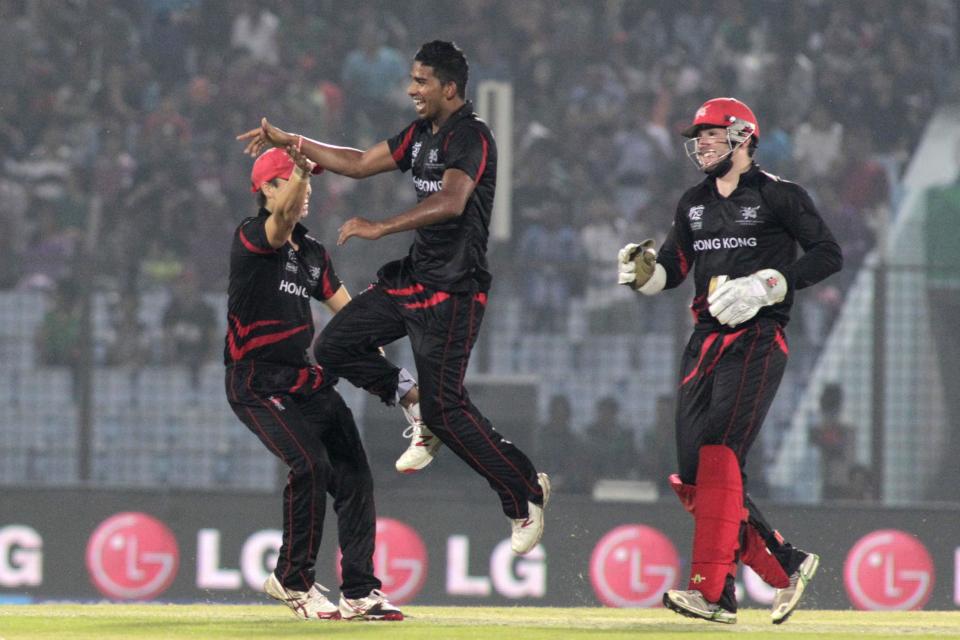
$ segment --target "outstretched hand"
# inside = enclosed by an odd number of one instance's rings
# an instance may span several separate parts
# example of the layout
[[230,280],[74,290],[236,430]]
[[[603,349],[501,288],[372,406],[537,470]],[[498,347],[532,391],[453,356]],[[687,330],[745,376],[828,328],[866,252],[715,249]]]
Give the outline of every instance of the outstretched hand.
[[237,136],[235,140],[247,142],[243,152],[254,157],[259,155],[265,147],[286,147],[295,144],[297,136],[284,131],[269,123],[267,119],[263,116],[259,127],[248,131]]
[[377,240],[383,235],[381,222],[373,222],[361,217],[354,217],[345,222],[339,229],[339,236],[337,242],[338,246],[344,245],[353,236],[369,240]]
[[306,174],[309,175],[315,172],[319,174],[322,170],[316,169],[316,163],[311,160],[299,150],[295,144],[287,144],[285,150],[290,157],[294,162],[296,166]]

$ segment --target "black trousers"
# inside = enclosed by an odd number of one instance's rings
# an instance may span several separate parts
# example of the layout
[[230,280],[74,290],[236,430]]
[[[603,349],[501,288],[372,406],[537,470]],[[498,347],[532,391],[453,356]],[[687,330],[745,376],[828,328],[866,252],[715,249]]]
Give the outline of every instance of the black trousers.
[[786,340],[779,324],[772,320],[762,318],[744,328],[720,331],[694,331],[682,356],[676,418],[676,439],[680,477],[686,484],[695,482],[700,447],[704,445],[726,445],[734,451],[742,469],[748,452],[757,435],[775,396],[786,366],[788,355]]
[[263,443],[268,449],[289,467],[288,480],[283,493],[283,540],[275,572],[283,586],[300,591],[308,590],[315,582],[314,568],[322,536],[327,493],[332,497],[342,558],[342,594],[349,598],[363,597],[382,586],[374,574],[373,558],[376,524],[372,476],[352,413],[318,367],[300,369],[253,362],[242,362],[226,367],[226,391],[231,407],[239,418]]
[[[742,471],[751,446],[755,440],[777,392],[788,360],[788,346],[781,326],[774,320],[761,318],[743,328],[725,329],[721,331],[694,330],[681,359],[680,382],[676,412],[676,438],[679,472],[684,483],[695,484],[700,448],[704,445],[726,445],[734,451]],[[788,574],[793,573],[805,556],[783,540],[768,522],[750,497],[745,494],[745,506],[749,512],[749,523],[758,530],[773,554],[778,558]]]
[[377,348],[407,335],[411,342],[418,374],[421,413],[424,421],[443,443],[486,480],[499,497],[503,511],[509,518],[525,518],[528,514],[528,501],[542,505],[542,493],[534,466],[525,454],[499,434],[473,404],[463,383],[471,351],[483,318],[486,296],[481,293],[453,293],[436,290],[412,281],[395,282],[388,285],[381,281],[358,296],[332,318],[316,341],[314,355],[325,370],[373,393],[382,393],[392,383],[396,387],[396,374],[390,377],[384,370]]

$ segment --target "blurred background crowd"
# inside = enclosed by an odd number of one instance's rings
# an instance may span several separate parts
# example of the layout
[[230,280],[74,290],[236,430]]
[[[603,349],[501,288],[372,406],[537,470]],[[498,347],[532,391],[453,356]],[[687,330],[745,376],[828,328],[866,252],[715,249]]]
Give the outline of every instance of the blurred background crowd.
[[[514,207],[511,239],[491,244],[495,301],[482,336],[481,373],[535,373],[552,360],[518,362],[521,343],[546,352],[562,351],[560,375],[589,383],[596,368],[617,365],[587,352],[593,343],[628,352],[618,375],[628,378],[638,359],[635,336],[662,336],[657,360],[666,374],[649,404],[631,402],[635,387],[612,384],[581,396],[576,386],[549,383],[539,386],[538,431],[529,435],[540,468],[570,470],[556,474],[572,490],[589,490],[600,476],[655,480],[672,470],[672,377],[686,325],[689,294],[641,300],[615,282],[614,257],[624,242],[666,235],[679,194],[700,178],[684,154],[679,131],[706,98],[729,94],[749,103],[761,122],[759,162],[763,168],[808,188],[845,251],[845,271],[799,297],[790,328],[796,382],[813,364],[865,256],[898,201],[903,172],[935,108],[958,95],[958,4],[944,0],[751,0],[629,1],[477,0],[473,2],[288,0],[274,2],[190,0],[1,0],[0,5],[0,100],[1,288],[44,300],[33,325],[33,367],[76,368],[81,340],[94,339],[94,368],[182,367],[194,391],[218,373],[229,248],[236,223],[256,211],[248,180],[251,161],[233,138],[266,116],[280,127],[333,143],[363,148],[398,132],[415,114],[405,93],[411,57],[423,41],[453,39],[466,51],[470,65],[468,96],[485,79],[513,85]],[[315,180],[308,228],[331,248],[338,273],[353,292],[366,286],[385,257],[405,254],[409,236],[333,248],[336,227],[350,215],[381,216],[399,211],[414,200],[408,177],[399,174],[358,182],[327,174]],[[850,476],[870,472],[854,464],[839,416],[842,393],[823,391],[823,427],[812,433],[807,446],[823,450],[823,498],[831,498],[829,473],[842,475],[842,497],[869,498],[869,480],[858,491]],[[91,329],[79,321],[82,297],[96,295],[102,312]],[[498,364],[502,345],[514,357],[510,365]],[[585,452],[584,464],[571,464],[571,452]]]

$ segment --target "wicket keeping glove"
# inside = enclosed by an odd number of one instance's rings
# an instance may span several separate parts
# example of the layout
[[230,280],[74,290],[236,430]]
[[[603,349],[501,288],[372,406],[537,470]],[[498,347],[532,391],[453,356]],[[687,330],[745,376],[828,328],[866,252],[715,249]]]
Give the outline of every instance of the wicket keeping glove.
[[618,265],[619,269],[618,278],[619,284],[627,285],[636,290],[648,282],[653,275],[655,270],[657,254],[655,247],[655,240],[647,239],[639,244],[629,243],[618,252]]
[[761,308],[781,302],[785,298],[787,291],[786,279],[779,271],[772,269],[764,269],[747,276],[726,281],[717,287],[715,291],[708,296],[709,311],[721,324],[734,327],[753,318]]

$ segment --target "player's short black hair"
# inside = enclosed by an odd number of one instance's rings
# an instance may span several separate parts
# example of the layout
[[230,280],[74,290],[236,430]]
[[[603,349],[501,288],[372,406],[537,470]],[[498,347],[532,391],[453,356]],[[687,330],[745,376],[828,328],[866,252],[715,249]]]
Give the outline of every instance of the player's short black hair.
[[435,40],[422,45],[416,54],[414,60],[432,68],[435,74],[442,84],[450,82],[456,83],[458,95],[465,99],[465,91],[468,79],[469,66],[463,52],[452,42]]

